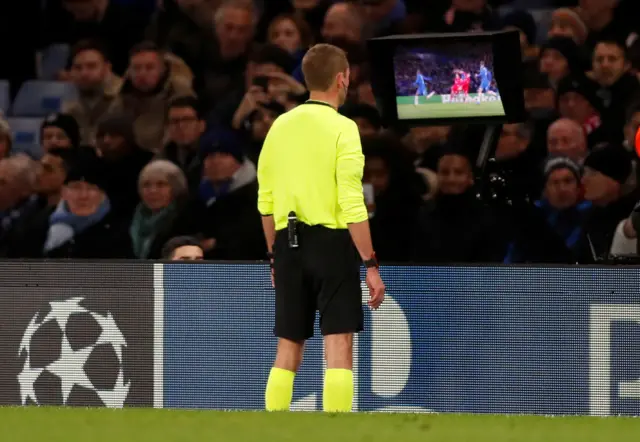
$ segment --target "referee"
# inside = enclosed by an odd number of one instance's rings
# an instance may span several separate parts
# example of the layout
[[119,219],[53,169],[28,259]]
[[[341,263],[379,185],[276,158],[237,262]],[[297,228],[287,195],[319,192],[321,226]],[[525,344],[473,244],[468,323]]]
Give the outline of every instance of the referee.
[[353,334],[363,330],[362,296],[359,269],[363,261],[367,269],[366,282],[370,291],[369,307],[376,309],[383,303],[385,289],[372,245],[362,183],[364,161],[357,124],[336,112],[346,99],[350,73],[345,51],[331,45],[319,44],[312,47],[303,58],[302,71],[311,96],[307,102],[280,116],[274,123],[265,140],[258,163],[258,204],[272,267],[272,276],[275,289],[275,336],[279,338],[275,362],[270,372],[265,394],[266,409],[272,411],[288,411],[292,400],[294,379],[302,359],[305,341],[312,337],[316,311],[320,311],[320,328],[324,338],[326,366],[323,394],[323,410],[331,412],[351,412],[354,390],[352,363]]

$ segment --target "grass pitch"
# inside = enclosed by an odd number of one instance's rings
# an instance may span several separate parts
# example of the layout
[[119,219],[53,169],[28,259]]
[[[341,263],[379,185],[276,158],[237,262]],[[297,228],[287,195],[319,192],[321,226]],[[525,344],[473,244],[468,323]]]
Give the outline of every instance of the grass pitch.
[[0,408],[3,441],[13,442],[228,442],[410,442],[637,442],[640,432],[640,418],[557,417],[484,415],[355,413],[343,415],[312,413],[223,412],[201,411],[137,409],[115,410],[104,409],[40,408]]
[[416,107],[412,99],[407,104],[405,97],[398,97],[398,115],[399,119],[446,118],[467,117],[481,117],[500,116],[504,115],[504,109],[501,101],[489,101],[478,103],[474,101],[466,103],[443,103],[439,100],[436,102],[430,100],[426,103],[423,98]]

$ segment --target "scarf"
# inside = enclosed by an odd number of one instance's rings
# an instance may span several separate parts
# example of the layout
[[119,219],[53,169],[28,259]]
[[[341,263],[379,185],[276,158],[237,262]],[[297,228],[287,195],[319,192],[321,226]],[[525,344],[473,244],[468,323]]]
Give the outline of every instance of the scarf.
[[154,241],[160,233],[170,227],[177,214],[177,204],[174,202],[167,207],[156,212],[153,212],[140,202],[136,208],[129,232],[132,241],[133,249],[135,256],[140,259],[147,259],[149,255]]
[[231,189],[232,181],[233,180],[229,180],[220,184],[218,187],[214,186],[212,182],[207,179],[203,179],[199,187],[198,192],[201,201],[208,207],[215,203],[217,199],[229,193]]
[[79,234],[102,221],[111,210],[111,205],[109,199],[105,198],[103,202],[93,214],[86,216],[79,216],[70,212],[66,203],[63,199],[56,208],[49,218],[49,227],[43,250],[45,254],[61,246],[69,241]]

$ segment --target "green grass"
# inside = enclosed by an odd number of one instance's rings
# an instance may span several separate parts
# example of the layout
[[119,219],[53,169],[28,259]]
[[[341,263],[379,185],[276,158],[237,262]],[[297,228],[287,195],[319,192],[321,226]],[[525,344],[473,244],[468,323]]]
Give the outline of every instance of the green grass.
[[[464,103],[442,103],[438,96],[434,96],[426,102],[424,96],[416,107],[414,104],[414,97],[397,97],[399,119],[438,118],[444,118],[467,117],[479,116],[483,117],[490,116],[499,116],[504,115],[504,109],[501,101],[489,101],[478,104],[476,102]],[[435,97],[439,99],[434,101]]]
[[226,412],[140,409],[112,410],[104,409],[30,408],[0,408],[1,440],[10,442],[228,442],[260,441],[266,442],[514,442],[629,442],[638,440],[640,432],[640,419],[631,418],[559,417],[433,414],[361,414],[333,415],[318,413]]

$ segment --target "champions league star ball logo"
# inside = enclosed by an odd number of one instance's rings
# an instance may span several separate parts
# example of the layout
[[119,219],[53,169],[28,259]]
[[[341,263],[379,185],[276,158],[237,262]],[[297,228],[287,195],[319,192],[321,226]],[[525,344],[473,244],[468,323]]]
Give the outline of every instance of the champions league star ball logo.
[[19,349],[19,357],[25,359],[18,377],[22,405],[101,405],[112,408],[122,408],[128,395],[131,382],[124,383],[123,351],[128,344],[110,312],[103,315],[90,311],[81,305],[83,297],[76,297],[61,301],[53,301],[49,303],[50,311],[35,314],[26,328]]

